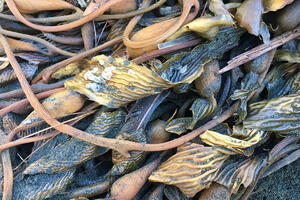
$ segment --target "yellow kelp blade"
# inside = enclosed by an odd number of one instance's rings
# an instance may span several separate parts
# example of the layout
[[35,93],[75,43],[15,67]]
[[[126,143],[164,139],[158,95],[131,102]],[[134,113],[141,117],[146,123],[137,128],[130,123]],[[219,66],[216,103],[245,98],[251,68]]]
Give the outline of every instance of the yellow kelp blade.
[[149,178],[150,181],[157,182],[162,182],[166,184],[173,185],[177,187],[188,197],[193,197],[197,193],[205,188],[208,188],[218,172],[219,168],[222,166],[223,162],[227,159],[229,155],[224,154],[212,147],[205,147],[201,145],[193,143],[189,143],[178,147],[178,152],[163,163],[159,167]]
[[104,55],[100,55],[93,58],[90,63],[90,66],[84,70],[72,79],[65,82],[65,87],[69,89],[80,93],[86,96],[100,104],[112,108],[117,108],[128,103],[151,95],[160,93],[162,91],[182,83],[190,83],[202,74],[202,67],[199,66],[192,74],[183,80],[175,82],[170,81],[163,78],[153,71],[144,66],[137,65],[125,59],[108,57]]

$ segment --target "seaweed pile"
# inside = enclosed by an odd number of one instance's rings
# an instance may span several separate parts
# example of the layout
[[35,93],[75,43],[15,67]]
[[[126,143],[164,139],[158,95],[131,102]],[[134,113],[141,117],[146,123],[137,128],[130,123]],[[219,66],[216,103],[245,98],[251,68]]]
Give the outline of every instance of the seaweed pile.
[[260,179],[299,159],[300,152],[300,0],[142,0],[38,0],[0,0],[0,150],[1,154],[0,177],[0,194],[4,200],[39,200],[48,199],[63,200],[114,199],[118,200],[143,199],[162,200],[187,199],[249,199]]

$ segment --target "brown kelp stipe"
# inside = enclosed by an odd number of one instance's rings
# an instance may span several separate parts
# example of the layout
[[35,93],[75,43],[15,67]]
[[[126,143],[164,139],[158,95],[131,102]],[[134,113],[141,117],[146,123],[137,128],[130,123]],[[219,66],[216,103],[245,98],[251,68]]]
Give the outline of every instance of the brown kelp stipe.
[[32,23],[24,18],[23,16],[18,9],[14,1],[12,0],[8,0],[4,1],[6,2],[10,10],[19,21],[34,29],[47,32],[56,32],[65,31],[82,25],[90,21],[91,21],[100,15],[101,15],[106,11],[112,6],[117,3],[121,2],[123,0],[111,0],[106,3],[105,3],[99,8],[90,14],[70,23],[61,25],[53,26],[47,26],[39,25]]

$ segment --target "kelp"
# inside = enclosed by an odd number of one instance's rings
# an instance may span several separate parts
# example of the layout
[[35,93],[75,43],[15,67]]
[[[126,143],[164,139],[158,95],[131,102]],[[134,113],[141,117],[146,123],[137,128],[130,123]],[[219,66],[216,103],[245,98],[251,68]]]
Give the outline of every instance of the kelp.
[[79,73],[81,71],[86,67],[87,67],[87,61],[85,60],[80,60],[80,61],[73,63],[70,64],[58,70],[54,73],[52,74],[51,78],[60,80],[61,79],[67,76],[75,75]]
[[[229,150],[234,154],[243,154],[247,156],[248,156],[252,155],[255,147],[256,147],[267,139],[268,134],[264,131],[251,129],[247,129],[240,127],[234,127],[234,128],[233,132],[231,136],[229,136],[213,131],[208,130],[201,134],[200,137],[203,142],[211,146],[215,146],[222,147]],[[239,135],[243,134],[243,138],[238,138],[233,136],[241,136]]]
[[[30,115],[22,111],[20,118],[25,120],[20,124],[6,115],[0,128],[1,136],[2,165],[0,169],[0,186],[3,182],[2,199],[85,199],[89,198],[132,199],[196,199],[229,198],[234,193],[247,200],[259,179],[296,160],[299,156],[299,63],[299,27],[294,29],[299,23],[298,1],[288,0],[245,0],[241,1],[203,0],[156,1],[145,0],[141,3],[134,0],[95,0],[59,0],[41,1],[40,5],[31,0],[5,0],[6,5],[1,7],[0,19],[0,42],[7,55],[0,58],[0,73],[5,81],[0,90],[4,99],[0,102],[3,114],[8,110],[5,106],[16,101],[25,94],[26,98],[11,107],[29,101],[34,110]],[[58,88],[66,80],[56,81],[67,76],[65,90],[46,99],[42,106],[39,92],[47,91],[53,84],[39,84],[38,81],[53,82]],[[170,157],[147,179],[158,163],[150,168],[146,158],[161,159],[167,149],[179,148],[168,151]],[[14,90],[18,83],[6,85],[11,79],[10,74],[16,75],[23,89]],[[25,66],[31,64],[38,69],[31,69],[32,76],[27,78],[26,69],[20,69],[18,62]],[[96,112],[95,107],[102,106],[93,119],[89,117],[74,126],[83,117]],[[260,38],[245,34],[245,28],[251,34],[260,35],[266,45],[261,43]],[[14,140],[15,133],[27,135]],[[10,69],[9,64],[14,69],[9,75],[4,71]],[[40,74],[30,83],[37,70]],[[13,146],[35,142],[33,145]],[[6,37],[18,38],[14,42]],[[58,34],[48,34],[48,32],[61,32]],[[64,61],[65,56],[72,56]],[[27,25],[18,26],[20,22]],[[9,158],[10,152],[12,160],[2,158]]]
[[31,199],[29,200],[44,199],[49,198],[55,195],[55,194],[62,193],[65,191],[67,186],[71,181],[74,175],[75,169],[71,169],[66,171],[53,174],[40,174],[24,177],[26,178],[20,179],[22,178],[17,178],[16,183],[14,187],[14,194],[13,198],[16,199]]
[[245,128],[250,128],[263,130],[277,133],[282,134],[294,134],[299,135],[300,133],[299,125],[300,115],[299,108],[300,110],[300,95],[299,90],[297,94],[288,95],[276,98],[253,103],[249,105],[248,115],[243,124]]
[[[58,118],[64,117],[74,113],[81,109],[85,101],[84,97],[79,94],[69,90],[63,90],[61,91],[56,93],[52,95],[44,100],[43,105],[49,112],[53,117]],[[31,128],[42,124],[43,122],[42,118],[38,115],[36,111],[32,111],[18,126],[16,129],[20,129],[26,127]],[[27,133],[25,132],[21,132],[18,136],[27,135]]]
[[144,97],[159,93],[162,91],[182,83],[190,83],[201,74],[202,70],[200,66],[192,72],[188,78],[183,81],[170,81],[165,79],[146,67],[137,65],[125,59],[108,57],[102,55],[93,58],[89,67],[77,75],[76,75],[74,79],[65,82],[65,86],[66,88],[80,93],[86,95],[90,99],[102,105],[112,108],[116,108]]
[[231,193],[237,193],[241,185],[242,185],[246,188],[256,180],[259,174],[260,170],[264,167],[266,167],[268,163],[266,162],[268,161],[267,154],[262,153],[252,158],[245,160],[234,162],[224,164],[222,168],[219,172],[214,181],[228,188]]
[[263,87],[264,85],[267,90],[267,99],[270,99],[278,97],[296,93],[300,88],[300,72],[293,73],[290,75],[285,75],[287,70],[292,70],[292,71],[296,70],[298,64],[284,63],[272,69],[267,75],[264,81]]
[[245,66],[248,71],[248,73],[246,74],[241,82],[241,88],[234,91],[234,92],[231,96],[232,101],[233,100],[240,100],[241,104],[238,111],[239,117],[237,121],[239,123],[244,120],[247,115],[247,103],[259,88],[259,83],[260,85],[263,81],[270,66],[274,56],[275,52],[275,50],[266,53],[245,64]]
[[[0,85],[3,85],[14,81],[18,79],[17,78],[13,70],[13,69],[10,68],[12,67],[8,67],[0,71]],[[36,65],[26,64],[28,63],[25,63],[21,64],[22,71],[23,71],[27,80],[32,80],[34,75],[36,72],[38,68]]]
[[[90,66],[77,75],[71,80],[65,81],[65,88],[78,92],[87,96],[92,100],[102,105],[112,108],[116,108],[128,103],[144,97],[159,93],[162,91],[183,83],[190,83],[198,77],[203,71],[202,65],[208,62],[213,58],[218,58],[225,52],[237,45],[241,31],[233,29],[223,29],[214,41],[200,45],[193,49],[191,53],[184,53],[178,54],[163,64],[162,68],[157,71],[153,71],[144,66],[137,65],[125,59],[109,57],[102,55],[94,57],[89,64]],[[229,45],[222,45],[225,41]]]
[[[86,161],[105,153],[108,149],[96,146],[86,142],[73,138],[61,145],[56,147],[50,152],[28,166],[22,173],[27,175],[31,174],[32,175],[40,173],[53,173],[66,170],[74,167]],[[113,138],[117,135],[117,133],[122,126],[124,122],[125,118],[125,114],[123,110],[118,110],[113,112],[109,112],[101,110],[96,113],[95,119],[93,121],[86,130],[88,132],[96,135],[97,136]]]
[[[145,160],[146,156],[146,152],[140,151],[132,151],[129,158],[127,158],[122,155],[118,152],[113,150],[112,153],[112,161],[114,165],[111,170],[111,174],[114,175],[122,175],[131,171],[135,170],[138,166],[140,164]],[[144,128],[140,128],[136,130],[135,131],[132,127],[132,123],[136,122],[133,118],[128,121],[125,124],[120,131],[117,137],[116,138],[120,140],[127,140],[142,143],[147,143],[147,139],[146,135],[145,130]]]
[[222,165],[224,161],[228,158],[228,155],[221,153],[216,149],[193,143],[189,143],[182,146],[178,148],[177,153],[164,162],[159,167],[149,178],[150,181],[158,182],[162,182],[169,185],[174,185],[180,189],[187,197],[193,197],[197,193],[205,188],[208,188],[215,177],[219,169]]
[[213,40],[216,35],[221,27],[222,26],[233,26],[234,22],[232,18],[230,13],[226,10],[225,6],[222,0],[208,0],[209,4],[209,9],[213,14],[214,12],[214,16],[209,15],[209,14],[202,16],[183,26],[175,33],[170,37],[169,36],[168,41],[173,40],[177,38],[183,34],[190,31],[194,32],[198,34],[202,37],[211,40]]
[[292,52],[287,50],[278,50],[277,49],[276,54],[274,58],[277,61],[285,61],[291,63],[300,63],[300,53],[296,52]]
[[286,5],[293,2],[293,0],[246,0],[242,2],[242,3],[237,9],[237,11],[235,17],[239,25],[244,28],[247,29],[250,34],[257,35],[255,36],[261,35],[265,44],[270,44],[270,34],[267,25],[263,22],[262,17],[264,12],[265,13],[271,11],[275,11],[282,8]]

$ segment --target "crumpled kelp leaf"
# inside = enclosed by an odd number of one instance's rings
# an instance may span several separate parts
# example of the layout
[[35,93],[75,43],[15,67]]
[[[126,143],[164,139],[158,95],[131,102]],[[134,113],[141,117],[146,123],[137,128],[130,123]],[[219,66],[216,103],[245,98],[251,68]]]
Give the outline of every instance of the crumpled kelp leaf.
[[165,130],[169,132],[178,134],[179,135],[186,132],[188,130],[193,130],[197,122],[212,114],[214,111],[216,107],[216,103],[215,99],[214,102],[210,102],[209,100],[201,98],[197,98],[193,103],[190,109],[193,113],[193,117],[189,117],[177,118],[170,121],[167,125],[165,129]]
[[[17,78],[15,74],[13,69],[10,67],[6,67],[5,69],[1,70],[0,71],[0,85],[3,85],[10,82],[17,80]],[[21,68],[27,80],[32,80],[32,79],[38,68],[36,65],[32,65],[27,63],[21,63]]]
[[[54,118],[58,118],[67,116],[81,109],[85,101],[85,98],[79,94],[70,90],[63,90],[56,93],[45,99],[43,103],[42,104]],[[39,125],[43,122],[42,118],[40,118],[36,111],[32,111],[19,125],[18,127],[30,127]],[[26,132],[22,132],[18,135],[26,134]]]
[[265,79],[265,74],[269,68],[273,59],[275,53],[275,49],[271,51],[266,53],[260,56],[249,62],[245,63],[245,69],[249,71],[244,77],[241,82],[241,88],[234,91],[234,92],[231,96],[232,101],[233,100],[240,100],[240,105],[237,112],[239,116],[237,122],[239,123],[244,120],[247,114],[247,102],[249,99],[259,87],[263,81],[264,77]]
[[267,75],[264,81],[264,83],[266,86],[268,92],[267,96],[267,100],[268,99],[274,98],[290,94],[293,94],[300,90],[300,71],[295,74],[289,77],[285,77],[284,74],[285,74],[285,70],[287,70],[291,67],[294,69],[295,64],[285,63],[272,69]]
[[241,35],[244,33],[242,29],[235,29],[231,27],[225,27],[221,29],[213,41],[208,41],[195,47],[191,52],[184,52],[176,54],[171,58],[164,63],[157,71],[157,72],[161,77],[170,81],[175,82],[189,79],[190,74],[197,70],[199,67],[204,65],[208,63],[212,60],[222,57],[224,53],[228,51],[237,45]]
[[300,53],[288,51],[289,50],[277,50],[275,55],[274,59],[276,59],[276,61],[286,61],[290,63],[300,63]]
[[19,175],[16,180],[14,182],[13,195],[13,199],[17,199],[36,200],[49,198],[59,193],[61,193],[65,191],[68,184],[71,182],[75,172],[75,168],[70,170],[53,174],[40,174],[28,176],[22,179]]
[[168,41],[173,40],[179,37],[183,34],[190,31],[195,32],[201,36],[202,37],[211,40],[216,36],[221,26],[225,25],[228,26],[233,26],[234,22],[232,18],[230,13],[226,10],[225,6],[222,0],[209,0],[209,10],[214,13],[214,16],[207,15],[198,18],[180,28],[178,31],[169,38],[168,37]]
[[179,135],[186,132],[188,129],[192,129],[191,128],[190,124],[191,125],[193,121],[193,118],[191,117],[185,117],[181,118],[177,118],[170,121],[167,125],[165,129],[167,132],[174,133]]
[[[256,180],[260,170],[264,167],[267,166],[267,154],[262,153],[258,155],[253,158],[250,158],[245,161],[244,160],[236,162],[224,163],[223,167],[222,167],[214,181],[222,185],[223,185],[229,189],[231,193],[236,193],[239,189],[243,183],[244,187],[248,187],[252,182]],[[231,160],[229,158],[228,162]]]
[[166,161],[160,165],[158,169],[149,177],[149,180],[155,182],[162,182],[169,185],[174,185],[180,189],[187,197],[193,197],[197,193],[203,189],[209,187],[211,183],[214,179],[223,163],[228,157],[228,155],[221,153],[216,149],[212,147],[205,147],[201,145],[193,143],[188,143],[178,147],[177,153],[171,157]]
[[193,71],[189,73],[184,73],[188,76],[183,79],[174,81],[165,79],[146,67],[137,65],[125,59],[108,57],[104,55],[93,57],[90,67],[84,70],[73,79],[65,82],[65,87],[85,95],[89,97],[92,100],[102,105],[112,108],[116,108],[144,97],[159,93],[162,91],[175,86],[181,83],[190,83],[200,75],[202,71],[201,65],[197,65],[197,68]]
[[262,0],[264,9],[264,12],[274,11],[278,10],[282,8],[288,4],[292,3],[295,0]]
[[[144,161],[146,156],[146,152],[142,151],[131,151],[130,153],[130,157],[128,158],[125,157],[118,152],[114,150],[112,152],[112,161],[114,165],[111,170],[111,174],[114,175],[122,175],[131,171],[135,170],[138,166],[140,164]],[[131,119],[127,121],[118,134],[117,139],[123,140],[127,140],[140,143],[147,143],[147,139],[146,135],[145,130],[144,128],[140,128],[136,130],[134,126],[136,120],[135,118],[131,118]]]
[[[86,161],[104,153],[109,149],[105,148],[96,146],[78,139],[73,138],[58,146],[42,157],[38,160],[32,163],[24,170],[23,174],[52,173],[69,169]],[[125,111],[119,110],[112,112],[106,112],[102,110],[96,113],[95,119],[93,121],[86,130],[86,132],[93,134],[97,136],[113,138],[117,135],[117,133],[122,126],[125,119]]]
[[[204,133],[200,135],[201,140],[205,143],[211,146],[220,146],[230,150],[231,151],[235,153],[242,154],[248,156],[252,155],[253,152],[255,147],[260,143],[266,139],[267,135],[268,134],[264,131],[252,129],[245,129],[240,126],[238,129],[236,126],[235,130],[240,129],[244,129],[242,130],[238,130],[244,132],[243,134],[244,138],[236,138],[232,136],[235,135],[237,134],[233,133],[231,137],[214,131],[208,130],[204,132]],[[238,135],[241,135],[239,132]]]
[[201,98],[197,98],[193,103],[190,109],[192,111],[193,115],[193,121],[191,125],[193,129],[195,125],[199,120],[206,118],[204,117],[206,117],[210,115],[214,112],[217,105],[217,103],[215,100],[212,102],[206,99]]
[[166,130],[173,133],[180,134],[185,132],[188,130],[192,130],[198,121],[212,114],[217,106],[217,103],[215,97],[219,91],[221,86],[221,79],[220,75],[216,75],[216,73],[219,69],[219,64],[217,60],[212,60],[203,66],[204,69],[201,75],[196,79],[194,83],[196,87],[197,91],[202,98],[197,98],[193,103],[190,109],[193,114],[192,121],[190,117],[180,118],[175,119],[168,123]]
[[286,96],[276,98],[269,100],[262,101],[250,104],[248,110],[248,115],[243,123],[245,128],[250,128],[257,129],[284,134],[293,134],[300,135],[300,122],[299,124],[300,116],[300,94],[298,90],[298,93]]

